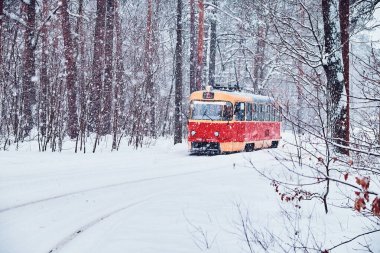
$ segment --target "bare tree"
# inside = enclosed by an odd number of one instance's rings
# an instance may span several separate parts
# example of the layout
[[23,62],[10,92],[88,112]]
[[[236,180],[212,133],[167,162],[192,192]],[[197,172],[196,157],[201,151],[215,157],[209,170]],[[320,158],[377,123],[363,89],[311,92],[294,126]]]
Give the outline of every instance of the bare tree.
[[203,67],[203,63],[204,57],[203,59],[204,47],[204,17],[205,9],[203,0],[198,0],[198,6],[199,10],[198,19],[198,37],[197,56],[196,77],[196,84],[197,90],[201,90],[202,88],[202,81]]
[[68,4],[67,0],[62,0],[62,6],[61,10],[62,14],[62,27],[64,43],[65,58],[66,72],[66,90],[67,94],[68,114],[68,135],[73,139],[78,136],[78,123],[76,91],[76,78],[77,74],[76,63],[74,53],[75,52],[72,38],[70,20],[69,22]]
[[92,70],[92,79],[90,100],[89,117],[89,126],[92,131],[99,133],[100,127],[101,99],[101,95],[103,87],[104,56],[105,30],[106,3],[105,0],[97,0],[96,22],[95,26],[94,45],[93,59]]
[[22,136],[28,136],[34,125],[32,106],[35,102],[36,98],[35,97],[36,94],[35,89],[35,58],[34,54],[36,45],[35,29],[36,19],[36,0],[32,0],[28,3],[22,2],[24,11],[26,15],[27,20],[24,35],[24,51],[23,60],[22,91],[23,111],[22,124],[21,129],[23,133]]
[[182,0],[177,0],[177,25],[176,29],[177,35],[176,46],[175,57],[176,61],[175,78],[175,115],[174,119],[175,121],[174,140],[174,144],[182,143],[182,114],[181,116],[182,110],[182,4]]
[[190,0],[190,76],[189,74],[190,80],[189,79],[190,89],[190,93],[191,93],[197,90],[196,81],[196,45],[195,24],[195,0]]
[[111,129],[111,124],[112,96],[112,92],[113,70],[113,39],[114,29],[113,31],[114,23],[114,4],[112,0],[106,0],[106,16],[105,51],[105,67],[104,82],[103,93],[102,98],[103,96],[102,115],[102,134],[106,134],[110,133]]

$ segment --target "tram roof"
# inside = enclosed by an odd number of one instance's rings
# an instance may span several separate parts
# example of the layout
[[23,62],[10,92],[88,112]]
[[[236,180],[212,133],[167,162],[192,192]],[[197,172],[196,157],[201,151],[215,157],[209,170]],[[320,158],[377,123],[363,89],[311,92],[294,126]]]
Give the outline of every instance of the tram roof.
[[[214,93],[215,95],[213,100],[226,100],[236,102],[242,101],[243,102],[248,102],[253,101],[257,103],[273,103],[274,99],[270,97],[255,94],[236,91],[211,90],[210,92]],[[190,96],[190,100],[209,100],[207,99],[203,99],[203,93],[209,91],[203,90],[199,91],[197,91],[192,93]]]

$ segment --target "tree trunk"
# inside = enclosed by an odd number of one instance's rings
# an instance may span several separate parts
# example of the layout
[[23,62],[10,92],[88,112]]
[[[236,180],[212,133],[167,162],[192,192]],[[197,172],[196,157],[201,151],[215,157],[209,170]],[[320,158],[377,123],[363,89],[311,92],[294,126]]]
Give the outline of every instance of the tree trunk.
[[[344,145],[349,146],[350,136],[350,105],[349,107],[350,99],[349,70],[349,63],[350,65],[349,56],[349,14],[350,16],[349,9],[349,1],[345,0],[339,0],[339,13],[341,32],[342,55],[343,63],[343,69],[344,83],[346,95],[346,116],[343,120],[344,120],[343,127],[344,125],[343,132],[343,138],[345,142]],[[346,150],[347,155],[349,150]]]
[[35,56],[34,58],[35,42],[36,0],[30,0],[29,4],[23,3],[23,8],[26,14],[27,18],[27,25],[25,29],[24,38],[25,47],[24,45],[23,65],[22,86],[23,114],[22,135],[23,137],[29,135],[30,131],[33,127],[33,123],[32,106],[36,100],[35,83],[34,85],[35,77]]
[[105,29],[105,25],[106,5],[105,0],[97,0],[97,9],[95,29],[94,47],[92,73],[92,80],[90,100],[89,117],[89,127],[91,131],[96,131],[98,134],[100,129],[101,95],[103,86],[102,81],[104,65],[104,51]]
[[[337,144],[344,144],[344,121],[347,115],[346,105],[342,102],[342,94],[344,97],[344,80],[341,56],[341,44],[338,27],[339,23],[338,16],[338,0],[322,0],[322,7],[324,31],[325,49],[323,63],[322,61],[327,80],[327,110],[328,124],[331,132],[331,136]],[[342,148],[337,148],[337,152],[343,152]]]
[[[49,83],[48,70],[49,43],[48,42],[49,35],[48,28],[48,24],[46,24],[41,28],[42,44],[41,62],[40,77],[41,92],[40,95],[40,108],[39,113],[40,131],[42,136],[46,136],[47,113],[47,91]],[[44,0],[43,5],[43,16],[46,17],[49,15],[49,5]]]
[[111,116],[112,104],[111,97],[112,93],[113,67],[113,38],[114,16],[114,6],[113,0],[107,0],[106,28],[105,51],[105,71],[103,93],[103,100],[104,98],[102,113],[102,134],[109,134],[111,131]]
[[155,124],[155,111],[154,94],[153,71],[153,33],[152,18],[153,14],[152,7],[152,0],[148,0],[147,24],[146,38],[145,45],[145,51],[146,57],[145,61],[146,83],[147,100],[147,104],[149,108],[149,114],[150,118],[148,126],[149,126],[148,131],[151,137],[156,137]]
[[262,93],[262,89],[261,85],[263,81],[264,71],[264,63],[265,45],[266,31],[264,23],[264,19],[261,14],[260,16],[259,14],[259,22],[257,30],[256,52],[254,56],[254,69],[253,73],[254,81],[254,85],[253,87],[255,92],[259,94]]
[[117,138],[117,134],[120,129],[121,124],[123,119],[123,110],[125,105],[124,100],[124,89],[123,74],[124,70],[122,54],[122,42],[123,44],[121,29],[121,23],[119,14],[120,10],[119,2],[115,0],[115,16],[116,38],[116,65],[115,86],[114,97],[115,101],[114,108],[113,134],[112,150],[117,149],[117,145],[118,143]]
[[174,144],[182,143],[182,114],[181,116],[182,108],[182,0],[177,0],[177,26],[176,30],[177,34],[176,46],[175,55],[176,62],[175,77],[175,127],[174,140]]
[[[210,53],[209,72],[209,85],[214,86],[215,86],[215,69],[216,53],[217,35],[216,31],[217,25],[216,13],[216,9],[215,6],[212,12],[211,24],[210,47]],[[213,5],[217,6],[217,0],[213,0]]]
[[202,88],[202,83],[203,65],[204,35],[204,4],[203,0],[198,0],[199,15],[198,18],[198,37],[197,58],[196,79],[196,86],[197,90],[201,90]]
[[78,124],[76,90],[76,75],[77,77],[76,63],[74,53],[74,46],[71,34],[71,30],[68,9],[68,0],[61,0],[62,6],[62,25],[64,44],[64,48],[66,71],[66,90],[67,94],[68,114],[68,133],[69,137],[73,139],[77,137],[78,133]]
[[[3,63],[2,59],[3,55],[2,57],[2,35],[4,14],[3,11],[3,0],[0,0],[0,71],[3,72],[2,65],[2,61]],[[1,76],[0,78],[2,78]]]
[[195,4],[194,0],[190,0],[190,94],[197,90],[196,81],[196,61],[195,57],[196,53],[196,45],[195,24]]

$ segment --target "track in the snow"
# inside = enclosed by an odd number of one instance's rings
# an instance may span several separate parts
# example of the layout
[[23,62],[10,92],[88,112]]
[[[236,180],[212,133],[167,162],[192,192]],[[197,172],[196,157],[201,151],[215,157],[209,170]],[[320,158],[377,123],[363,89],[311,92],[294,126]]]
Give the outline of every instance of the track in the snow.
[[125,210],[136,206],[145,202],[154,197],[155,196],[153,196],[143,200],[135,202],[114,210],[103,215],[97,218],[92,220],[84,225],[80,227],[57,243],[54,247],[49,250],[48,253],[54,253],[58,252],[77,237],[90,228],[96,225],[106,219],[112,216]]
[[215,167],[217,168],[213,168],[205,170],[200,170],[184,173],[175,174],[163,176],[154,177],[128,181],[112,184],[95,187],[82,190],[76,191],[71,192],[57,195],[46,198],[41,199],[28,202],[0,209],[0,213],[2,213],[27,206],[36,204],[47,201],[54,200],[62,198],[73,195],[104,189],[122,186],[126,185],[151,181],[164,179],[189,175],[212,171],[212,170],[221,169],[220,167]]

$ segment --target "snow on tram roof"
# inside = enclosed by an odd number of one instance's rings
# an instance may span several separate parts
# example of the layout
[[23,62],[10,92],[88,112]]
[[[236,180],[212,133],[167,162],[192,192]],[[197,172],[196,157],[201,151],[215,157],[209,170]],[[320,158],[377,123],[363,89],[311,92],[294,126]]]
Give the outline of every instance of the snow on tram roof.
[[274,102],[274,100],[272,97],[260,95],[250,93],[235,91],[230,91],[216,90],[212,90],[212,92],[219,92],[221,93],[234,95],[248,98],[252,98],[254,101],[259,103],[262,102],[262,103],[267,102]]

